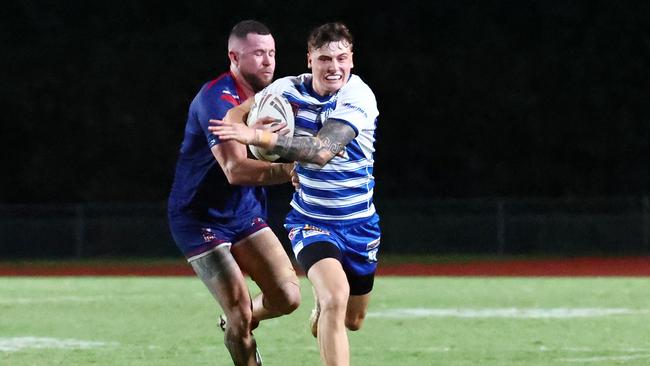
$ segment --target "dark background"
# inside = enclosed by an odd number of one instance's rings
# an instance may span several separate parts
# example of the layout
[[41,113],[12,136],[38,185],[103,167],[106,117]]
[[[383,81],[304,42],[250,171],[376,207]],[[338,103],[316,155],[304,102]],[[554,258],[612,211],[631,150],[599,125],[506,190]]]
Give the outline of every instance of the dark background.
[[167,196],[189,104],[201,85],[227,69],[226,40],[230,28],[239,20],[253,18],[266,22],[275,34],[277,50],[276,77],[306,72],[305,39],[311,27],[336,19],[347,23],[355,36],[355,71],[372,87],[378,99],[380,111],[376,161],[377,197],[435,198],[510,197],[590,197],[647,195],[650,191],[650,2],[641,1],[401,1],[388,4],[344,2],[268,1],[224,2],[202,0],[185,2],[145,1],[130,2],[73,0],[64,2],[4,1],[0,26],[2,82],[0,88],[2,117],[0,153],[4,172],[0,189],[0,203],[137,201],[163,201]]

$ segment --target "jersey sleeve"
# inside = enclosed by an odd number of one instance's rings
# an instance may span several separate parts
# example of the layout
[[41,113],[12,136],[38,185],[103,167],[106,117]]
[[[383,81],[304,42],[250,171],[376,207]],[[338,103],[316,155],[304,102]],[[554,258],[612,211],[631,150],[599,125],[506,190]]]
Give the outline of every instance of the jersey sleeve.
[[224,91],[203,90],[198,97],[196,101],[196,115],[202,132],[206,137],[210,148],[222,141],[217,136],[212,134],[208,129],[210,119],[222,120],[225,116],[228,110],[237,105],[236,100],[229,94]]
[[263,96],[270,93],[279,95],[283,95],[286,97],[293,85],[292,81],[292,77],[285,77],[276,80],[260,91],[255,95],[255,101],[257,102],[262,99]]
[[358,136],[361,130],[370,129],[374,128],[374,122],[378,115],[376,99],[373,93],[364,83],[360,85],[350,85],[350,88],[343,88],[340,92],[335,109],[328,115],[328,120],[335,120],[350,125]]

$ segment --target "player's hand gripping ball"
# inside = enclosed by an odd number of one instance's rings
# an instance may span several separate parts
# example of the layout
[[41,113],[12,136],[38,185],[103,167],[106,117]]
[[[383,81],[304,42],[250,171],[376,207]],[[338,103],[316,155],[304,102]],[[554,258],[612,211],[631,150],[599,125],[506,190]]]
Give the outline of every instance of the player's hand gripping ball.
[[[291,105],[284,96],[271,93],[255,96],[255,101],[249,113],[246,121],[247,125],[252,127],[260,118],[267,117],[275,118],[275,121],[267,125],[266,128],[274,126],[285,121],[286,127],[282,129],[289,129],[288,135],[293,135],[295,126],[293,111]],[[250,151],[257,159],[267,161],[274,161],[281,157],[275,154],[271,154],[266,150],[257,146],[249,145]]]

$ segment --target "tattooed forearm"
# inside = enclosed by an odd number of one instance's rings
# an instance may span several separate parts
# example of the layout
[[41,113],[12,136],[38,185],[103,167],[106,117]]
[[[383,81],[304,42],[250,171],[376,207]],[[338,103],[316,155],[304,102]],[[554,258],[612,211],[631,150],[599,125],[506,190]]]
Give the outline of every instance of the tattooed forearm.
[[272,150],[272,152],[293,161],[312,161],[316,159],[321,148],[321,142],[315,137],[302,137],[278,136],[275,147]]
[[355,136],[355,132],[349,125],[331,120],[323,126],[316,137],[302,137],[280,136],[279,135],[272,152],[284,157],[290,160],[316,163],[322,165],[326,163],[342,150]]

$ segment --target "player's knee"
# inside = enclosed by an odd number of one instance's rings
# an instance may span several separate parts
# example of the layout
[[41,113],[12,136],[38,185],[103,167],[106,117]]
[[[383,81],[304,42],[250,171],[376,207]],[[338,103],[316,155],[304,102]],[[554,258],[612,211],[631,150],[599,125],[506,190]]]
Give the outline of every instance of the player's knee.
[[296,310],[299,306],[301,302],[301,295],[299,285],[291,283],[284,286],[282,291],[283,295],[283,299],[284,307],[282,311],[284,314],[288,314]]
[[301,297],[299,287],[293,284],[283,286],[283,287],[276,299],[274,306],[279,311],[284,314],[288,314],[292,312],[298,308],[301,301]]
[[340,313],[345,314],[346,309],[349,295],[349,290],[346,286],[345,288],[333,290],[319,295],[319,301],[321,309],[321,312],[329,312]]
[[283,314],[289,314],[298,308],[301,301],[301,297],[299,285],[297,283],[287,282],[276,291],[264,293],[264,306],[271,310],[277,311]]
[[360,330],[364,322],[365,316],[365,311],[364,313],[356,314],[348,314],[346,317],[345,324],[346,326],[349,330],[354,331]]

